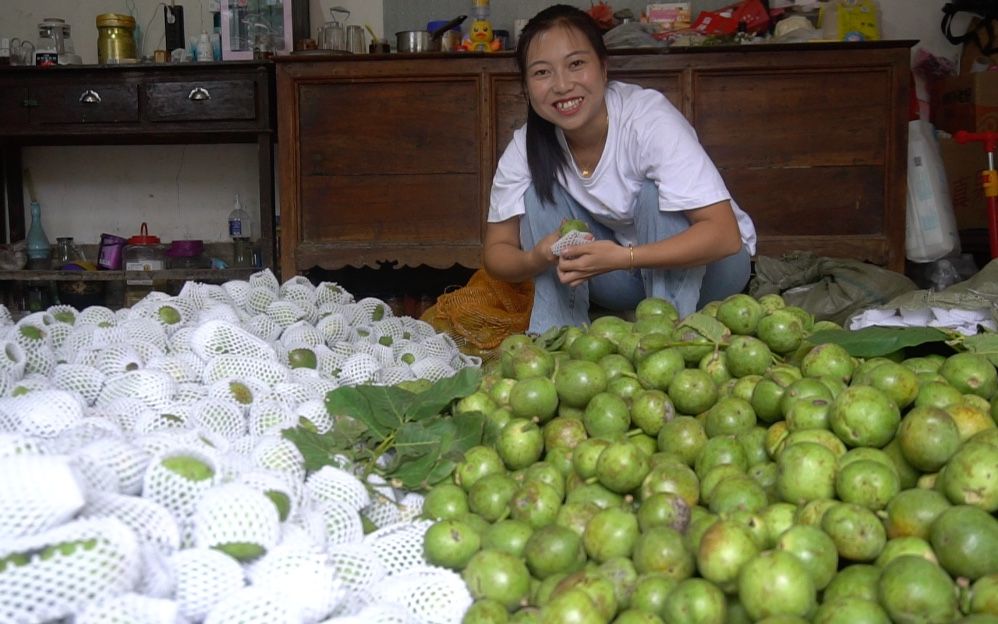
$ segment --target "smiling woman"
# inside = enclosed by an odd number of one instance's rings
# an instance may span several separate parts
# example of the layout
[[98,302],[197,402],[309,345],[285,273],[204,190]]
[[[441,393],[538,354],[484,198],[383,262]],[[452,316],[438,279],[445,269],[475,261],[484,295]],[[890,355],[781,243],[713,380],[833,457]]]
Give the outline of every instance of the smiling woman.
[[[542,332],[552,326],[588,324],[590,301],[610,310],[628,310],[646,297],[667,298],[685,316],[705,303],[742,290],[747,282],[756,239],[752,220],[739,209],[686,119],[659,92],[607,79],[607,51],[597,25],[587,13],[568,5],[554,5],[538,13],[524,28],[515,55],[528,103],[527,124],[517,130],[502,156],[493,181],[483,254],[485,268],[495,277],[509,281],[535,280],[535,292],[529,332]],[[577,219],[587,223],[596,240],[552,253],[562,220]]]

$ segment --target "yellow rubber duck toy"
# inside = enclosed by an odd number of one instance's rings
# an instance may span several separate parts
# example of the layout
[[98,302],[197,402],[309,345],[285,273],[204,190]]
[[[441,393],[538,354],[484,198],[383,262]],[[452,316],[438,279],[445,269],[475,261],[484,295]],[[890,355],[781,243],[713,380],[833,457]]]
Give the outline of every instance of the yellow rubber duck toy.
[[501,40],[495,39],[490,21],[485,19],[476,19],[472,22],[470,34],[462,41],[462,46],[466,51],[473,52],[494,52],[499,50],[501,45]]

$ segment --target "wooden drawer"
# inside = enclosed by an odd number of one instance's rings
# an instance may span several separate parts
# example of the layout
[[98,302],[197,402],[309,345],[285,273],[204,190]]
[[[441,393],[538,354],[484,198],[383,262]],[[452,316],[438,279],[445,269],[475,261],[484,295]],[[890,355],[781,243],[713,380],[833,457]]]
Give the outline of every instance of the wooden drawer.
[[28,122],[29,116],[29,110],[25,105],[25,100],[27,96],[26,89],[6,83],[0,83],[0,127],[7,129],[15,129],[22,126]]
[[138,111],[137,90],[135,84],[108,83],[81,81],[64,84],[48,84],[35,86],[31,91],[32,98],[37,105],[31,108],[31,117],[34,122],[44,124],[113,123],[138,122]]
[[221,81],[217,80],[151,83],[143,85],[145,118],[153,122],[223,120],[238,121],[254,120],[257,116],[256,102],[257,98],[255,81],[249,79]]

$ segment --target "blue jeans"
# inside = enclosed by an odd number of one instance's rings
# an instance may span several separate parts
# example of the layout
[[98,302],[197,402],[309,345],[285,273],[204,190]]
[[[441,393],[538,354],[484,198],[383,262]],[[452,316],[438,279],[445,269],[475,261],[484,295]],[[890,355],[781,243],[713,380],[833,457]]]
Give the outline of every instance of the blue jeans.
[[[590,301],[610,311],[632,310],[645,297],[659,297],[673,302],[682,318],[708,303],[742,291],[750,278],[750,255],[743,246],[742,251],[704,266],[681,268],[654,268],[613,271],[599,275],[574,288],[559,282],[554,265],[534,278],[534,300],[528,332],[540,333],[553,326],[589,324]],[[543,204],[532,186],[525,197],[525,212],[520,221],[521,249],[531,249],[542,238],[558,228],[563,219],[574,218],[587,222],[597,239],[614,240],[613,231],[598,222],[559,185],[554,186],[554,204]],[[660,210],[657,188],[653,182],[647,181],[640,192],[635,213],[637,244],[646,244],[669,238],[687,229],[689,223],[683,212],[665,212]]]

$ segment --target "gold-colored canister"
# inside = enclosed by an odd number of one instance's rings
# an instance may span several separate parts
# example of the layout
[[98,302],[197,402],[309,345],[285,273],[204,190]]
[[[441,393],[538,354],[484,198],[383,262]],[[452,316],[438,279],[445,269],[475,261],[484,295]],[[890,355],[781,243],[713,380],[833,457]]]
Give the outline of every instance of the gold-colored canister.
[[98,62],[102,64],[135,61],[137,57],[134,37],[135,19],[128,15],[112,13],[97,15],[96,24],[98,31]]

